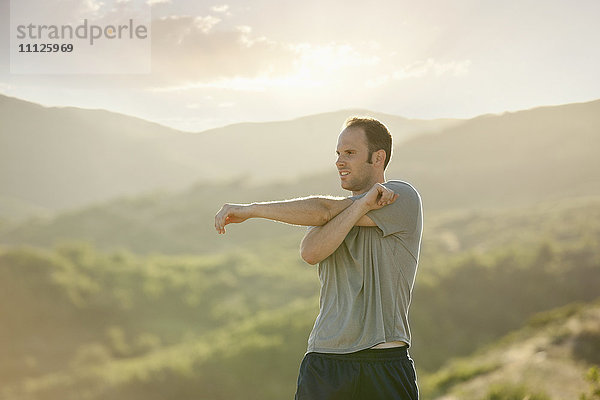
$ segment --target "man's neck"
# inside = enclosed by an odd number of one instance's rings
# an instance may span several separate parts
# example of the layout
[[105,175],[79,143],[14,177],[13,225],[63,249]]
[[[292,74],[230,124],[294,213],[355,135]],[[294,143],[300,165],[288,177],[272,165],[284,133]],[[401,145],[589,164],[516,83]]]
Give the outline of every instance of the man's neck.
[[372,181],[366,187],[359,191],[352,191],[353,196],[359,195],[368,192],[376,183],[380,183],[382,184],[386,182],[385,177],[386,176],[382,174],[382,175],[378,177]]

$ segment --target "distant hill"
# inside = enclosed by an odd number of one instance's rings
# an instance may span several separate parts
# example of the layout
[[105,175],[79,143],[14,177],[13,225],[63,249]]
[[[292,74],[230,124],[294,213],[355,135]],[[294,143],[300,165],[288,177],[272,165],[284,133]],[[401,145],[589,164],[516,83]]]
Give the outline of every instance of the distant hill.
[[461,121],[448,119],[430,120],[415,120],[364,110],[345,110],[309,116],[288,121],[257,123],[243,123],[197,133],[183,132],[136,118],[102,110],[93,110],[70,107],[45,107],[18,99],[0,95],[0,217],[11,218],[29,215],[29,211],[39,213],[40,207],[52,210],[70,208],[119,196],[159,189],[180,189],[199,181],[219,181],[241,175],[254,182],[264,182],[274,179],[292,180],[300,176],[308,175],[332,166],[334,162],[335,142],[342,123],[351,114],[369,114],[386,121],[398,143],[419,134],[438,131]]
[[[600,364],[600,300],[592,304],[573,304],[535,315],[525,327],[508,335],[498,342],[483,349],[473,356],[455,360],[424,381],[422,385],[423,397],[428,399],[451,400],[510,399],[541,398],[543,394],[547,400],[578,399],[582,393],[588,393],[589,385],[584,378],[589,367]],[[490,393],[504,393],[506,397],[490,397]],[[508,397],[507,393],[520,393],[520,397]]]
[[[238,124],[199,133],[181,132],[142,120],[101,110],[86,110],[74,108],[48,108],[16,99],[0,96],[0,212],[0,218],[21,219],[30,215],[41,215],[43,210],[66,209],[156,190],[180,190],[191,185],[214,187],[233,180],[263,187],[262,193],[271,194],[275,187],[286,188],[288,195],[324,192],[342,194],[333,168],[335,140],[342,121],[350,114],[371,114],[386,122],[394,134],[397,145],[387,174],[388,178],[409,180],[421,192],[427,210],[438,210],[513,206],[551,199],[600,194],[600,161],[595,152],[600,146],[600,101],[538,108],[499,115],[486,115],[469,120],[413,120],[361,110],[347,110],[304,117],[289,121]],[[232,190],[226,200],[237,201],[241,190]]]
[[538,108],[499,115],[487,115],[475,118],[437,134],[416,138],[396,148],[395,163],[390,165],[389,177],[406,177],[418,187],[428,209],[503,207],[569,197],[600,194],[600,158],[597,153],[600,148],[600,99],[592,102]]

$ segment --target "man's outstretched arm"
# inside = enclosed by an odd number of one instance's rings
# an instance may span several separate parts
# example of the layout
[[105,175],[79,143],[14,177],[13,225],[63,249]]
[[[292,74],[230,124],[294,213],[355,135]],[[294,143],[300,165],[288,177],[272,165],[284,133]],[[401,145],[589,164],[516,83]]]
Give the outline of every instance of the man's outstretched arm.
[[366,214],[368,211],[381,208],[392,203],[397,199],[398,195],[393,191],[380,184],[375,184],[365,196],[355,201],[349,206],[324,225],[311,228],[305,235],[301,243],[300,253],[302,258],[308,263],[312,265],[317,264],[329,256],[339,247],[350,230],[355,226],[375,226],[375,224]]
[[311,197],[281,201],[246,204],[224,204],[215,217],[215,228],[218,233],[224,234],[226,225],[232,223],[240,223],[250,218],[263,218],[295,225],[312,226],[319,226],[325,224],[353,203],[353,200],[346,198],[337,198],[313,196]]

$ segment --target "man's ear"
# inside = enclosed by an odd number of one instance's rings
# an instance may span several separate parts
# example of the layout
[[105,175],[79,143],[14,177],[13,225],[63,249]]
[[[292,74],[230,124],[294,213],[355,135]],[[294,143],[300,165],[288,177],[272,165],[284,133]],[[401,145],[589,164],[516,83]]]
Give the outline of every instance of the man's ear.
[[377,165],[381,164],[383,166],[385,163],[386,158],[386,154],[385,150],[381,149],[373,153],[373,155],[372,160],[373,164],[377,164]]

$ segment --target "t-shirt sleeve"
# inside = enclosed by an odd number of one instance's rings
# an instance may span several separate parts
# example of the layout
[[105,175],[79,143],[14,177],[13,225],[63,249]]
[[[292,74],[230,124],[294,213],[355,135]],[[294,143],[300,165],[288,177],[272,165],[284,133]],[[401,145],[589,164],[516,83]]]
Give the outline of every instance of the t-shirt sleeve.
[[[369,211],[367,214],[371,219],[383,232],[383,236],[387,236],[395,233],[404,234],[410,234],[414,232],[418,225],[421,215],[421,200],[419,195],[415,189],[410,185],[404,182],[396,181],[389,181],[383,184],[386,187],[391,189],[399,195],[395,202],[379,209]],[[355,199],[362,197],[362,195],[349,197]]]

